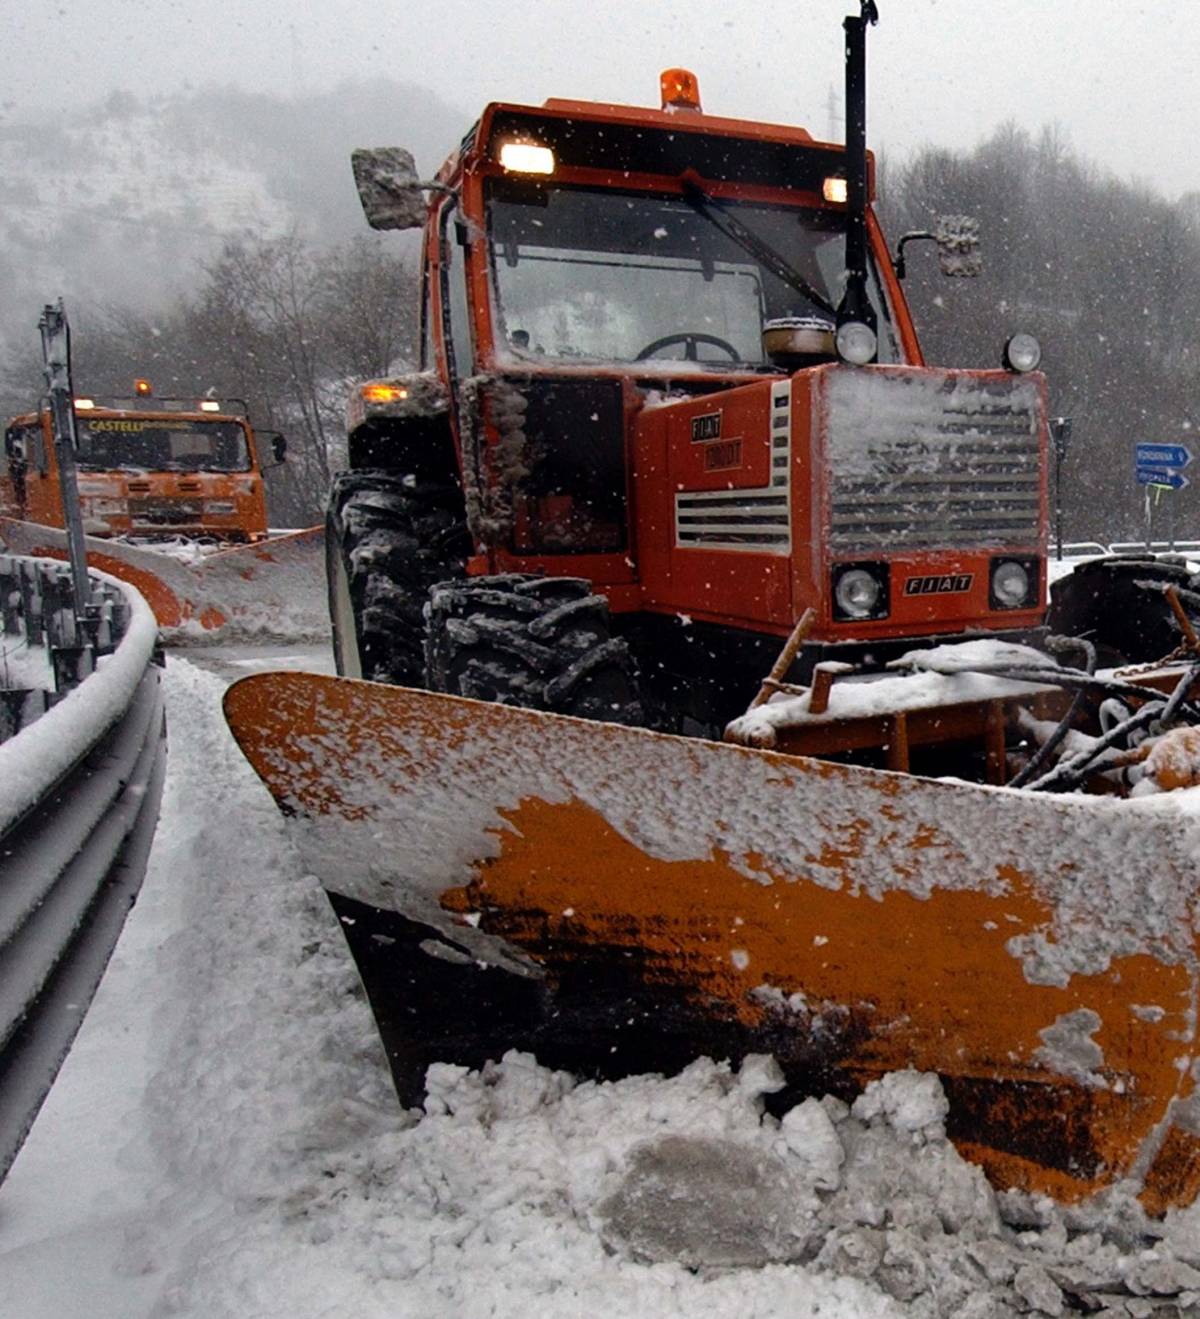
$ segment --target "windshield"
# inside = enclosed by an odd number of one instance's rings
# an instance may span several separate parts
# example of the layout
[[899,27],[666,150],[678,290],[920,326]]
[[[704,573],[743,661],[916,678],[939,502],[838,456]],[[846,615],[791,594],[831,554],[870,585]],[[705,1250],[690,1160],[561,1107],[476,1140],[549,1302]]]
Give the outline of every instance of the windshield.
[[192,420],[163,416],[149,418],[76,418],[76,425],[79,442],[78,462],[81,467],[96,470],[125,469],[197,471],[244,471],[250,468],[249,450],[243,428],[237,422]]
[[[489,223],[499,355],[520,359],[620,362],[691,359],[698,370],[765,365],[761,331],[766,321],[794,317],[829,317],[827,308],[839,302],[844,273],[844,218],[835,211],[722,202],[712,210],[732,214],[810,285],[827,306],[812,301],[695,206],[680,198],[607,190],[538,187],[496,179],[489,198]],[[880,361],[898,361],[898,348],[872,271],[868,289],[879,319]]]

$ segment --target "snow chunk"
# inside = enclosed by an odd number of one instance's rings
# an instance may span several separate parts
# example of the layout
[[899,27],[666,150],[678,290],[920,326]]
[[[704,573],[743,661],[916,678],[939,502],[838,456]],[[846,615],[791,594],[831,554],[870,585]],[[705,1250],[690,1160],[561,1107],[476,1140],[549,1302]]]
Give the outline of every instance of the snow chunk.
[[1089,1087],[1107,1089],[1108,1083],[1098,1070],[1104,1065],[1103,1053],[1100,1047],[1091,1037],[1102,1026],[1102,1020],[1094,1010],[1083,1008],[1060,1015],[1053,1024],[1038,1032],[1043,1043],[1034,1054],[1036,1060],[1051,1070],[1072,1078]]
[[763,1095],[775,1093],[783,1089],[786,1083],[782,1070],[774,1057],[770,1055],[751,1054],[745,1057],[739,1070],[737,1081],[739,1091],[752,1101],[756,1101]]
[[489,1063],[478,1072],[454,1064],[438,1063],[427,1069],[425,1111],[430,1116],[452,1116],[464,1121],[488,1124],[495,1121],[530,1116],[548,1104],[557,1102],[574,1087],[574,1079],[564,1072],[554,1072],[540,1066],[532,1055],[510,1049],[499,1064]]
[[915,1143],[945,1139],[944,1123],[949,1105],[937,1075],[907,1069],[888,1074],[876,1081],[871,1082],[852,1107],[853,1116],[866,1123],[880,1118],[898,1133],[908,1133]]
[[783,1141],[787,1148],[802,1164],[814,1184],[821,1189],[834,1190],[840,1185],[842,1165],[845,1159],[845,1154],[832,1119],[820,1100],[807,1099],[784,1115],[780,1124]]
[[768,1152],[727,1140],[671,1135],[633,1149],[628,1170],[614,1194],[599,1207],[604,1236],[610,1245],[651,1261],[674,1261],[689,1267],[721,1265],[758,1265],[803,1257],[812,1242],[817,1201],[797,1170]]

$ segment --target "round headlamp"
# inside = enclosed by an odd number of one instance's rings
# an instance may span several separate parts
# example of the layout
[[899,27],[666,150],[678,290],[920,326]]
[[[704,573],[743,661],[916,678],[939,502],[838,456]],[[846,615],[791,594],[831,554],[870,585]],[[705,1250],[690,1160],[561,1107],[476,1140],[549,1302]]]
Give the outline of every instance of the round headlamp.
[[868,618],[874,613],[881,597],[881,584],[875,576],[863,569],[849,569],[838,578],[834,593],[837,606],[844,615],[854,618]]
[[992,578],[992,592],[995,599],[1001,606],[1011,608],[1020,606],[1027,601],[1029,590],[1029,575],[1027,569],[1020,563],[1009,560],[996,565]]
[[1002,362],[1005,369],[1018,373],[1026,373],[1035,370],[1041,361],[1042,351],[1039,342],[1033,335],[1023,332],[1012,335],[1004,345]]
[[839,357],[846,362],[855,365],[866,365],[875,359],[877,348],[877,338],[874,331],[867,324],[857,321],[848,321],[837,327],[835,343]]

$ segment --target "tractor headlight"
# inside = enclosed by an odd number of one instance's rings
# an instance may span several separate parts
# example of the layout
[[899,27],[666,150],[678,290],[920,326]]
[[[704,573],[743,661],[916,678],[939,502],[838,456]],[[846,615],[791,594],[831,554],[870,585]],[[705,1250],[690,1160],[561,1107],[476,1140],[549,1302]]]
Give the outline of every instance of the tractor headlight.
[[1031,604],[1032,589],[1036,579],[1036,567],[1033,563],[1009,559],[993,560],[990,582],[991,607],[995,609],[1014,609]]
[[835,341],[838,354],[845,362],[856,365],[864,365],[874,361],[877,350],[877,338],[874,331],[867,324],[857,321],[847,321],[837,328]]
[[888,613],[888,603],[885,570],[882,565],[845,565],[835,570],[833,585],[833,613],[836,621],[860,620],[882,617]]
[[1002,359],[1002,363],[1005,369],[1018,373],[1027,373],[1036,369],[1040,363],[1042,354],[1040,343],[1033,335],[1021,332],[1013,335],[1005,342]]

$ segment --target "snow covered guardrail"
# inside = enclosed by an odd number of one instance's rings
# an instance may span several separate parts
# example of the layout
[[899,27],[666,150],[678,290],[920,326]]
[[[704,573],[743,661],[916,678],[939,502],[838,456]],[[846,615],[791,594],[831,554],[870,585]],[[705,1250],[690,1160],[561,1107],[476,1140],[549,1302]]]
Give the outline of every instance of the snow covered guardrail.
[[[77,1032],[140,885],[157,818],[165,766],[165,732],[155,617],[133,588],[93,573],[90,617],[82,635],[62,594],[64,564],[0,556],[0,606],[5,630],[0,676],[15,698],[7,738],[0,742],[0,1178],[7,1172]],[[39,702],[33,680],[40,675],[46,694]]]
[[1174,554],[1190,558],[1200,557],[1200,541],[1179,539],[1172,541],[1148,541],[1114,542],[1109,545],[1109,552],[1115,555],[1152,553],[1157,554]]

